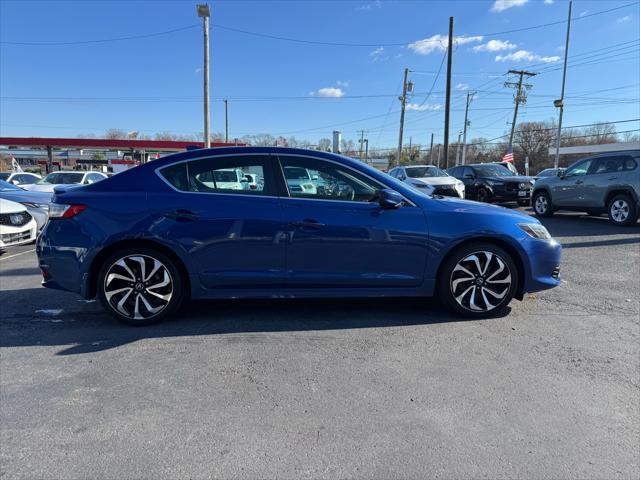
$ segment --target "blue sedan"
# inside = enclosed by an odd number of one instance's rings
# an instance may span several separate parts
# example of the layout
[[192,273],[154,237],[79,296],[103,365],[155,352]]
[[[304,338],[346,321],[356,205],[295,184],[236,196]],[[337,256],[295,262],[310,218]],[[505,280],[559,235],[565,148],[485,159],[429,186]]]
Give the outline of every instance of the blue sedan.
[[[86,298],[98,297],[106,310],[121,321],[137,325],[153,323],[175,312],[185,299],[438,296],[453,312],[474,318],[499,314],[514,297],[558,286],[561,247],[536,219],[505,208],[447,197],[428,196],[360,162],[329,153],[286,148],[232,147],[195,150],[164,157],[83,188],[56,191],[50,210],[50,220],[36,243],[44,287],[76,292]],[[309,186],[293,189],[284,172],[304,170]],[[238,172],[260,182],[227,181],[226,172]]]

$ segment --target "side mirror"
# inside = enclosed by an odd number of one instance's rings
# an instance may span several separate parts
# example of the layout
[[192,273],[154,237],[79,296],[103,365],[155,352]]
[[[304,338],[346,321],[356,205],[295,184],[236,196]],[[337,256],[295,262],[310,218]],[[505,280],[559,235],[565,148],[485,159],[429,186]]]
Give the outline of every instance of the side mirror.
[[400,194],[393,190],[389,189],[382,189],[378,191],[378,201],[381,207],[385,209],[396,209],[402,206],[404,202],[404,198]]

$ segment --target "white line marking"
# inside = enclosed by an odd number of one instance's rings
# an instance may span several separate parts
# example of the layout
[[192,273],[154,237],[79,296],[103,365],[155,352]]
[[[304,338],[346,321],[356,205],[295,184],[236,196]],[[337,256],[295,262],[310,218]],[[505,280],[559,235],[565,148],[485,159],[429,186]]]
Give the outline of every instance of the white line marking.
[[35,252],[35,249],[30,250],[26,251],[11,255],[7,257],[0,257],[0,261],[8,260],[8,259],[12,258],[25,254]]

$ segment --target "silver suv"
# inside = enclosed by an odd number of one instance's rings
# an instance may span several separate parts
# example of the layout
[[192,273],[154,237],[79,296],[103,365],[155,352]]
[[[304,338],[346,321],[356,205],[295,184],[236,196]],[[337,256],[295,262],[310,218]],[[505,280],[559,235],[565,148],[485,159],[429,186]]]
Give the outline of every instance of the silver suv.
[[532,199],[532,204],[536,215],[543,217],[551,216],[556,210],[582,211],[592,215],[607,213],[611,222],[618,225],[628,225],[636,222],[640,211],[640,149],[635,151],[615,152],[599,155],[580,160],[556,176],[540,178],[535,184]]

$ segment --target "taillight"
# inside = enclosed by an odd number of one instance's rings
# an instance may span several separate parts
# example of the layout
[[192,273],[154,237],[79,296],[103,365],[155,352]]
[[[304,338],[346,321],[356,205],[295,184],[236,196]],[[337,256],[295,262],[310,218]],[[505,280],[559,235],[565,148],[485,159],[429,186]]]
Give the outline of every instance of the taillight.
[[59,204],[51,203],[49,209],[49,220],[60,219],[66,219],[71,218],[77,215],[86,209],[86,205],[77,204],[71,205]]

